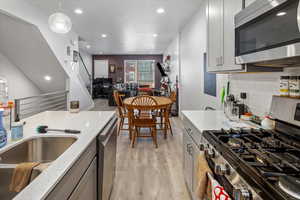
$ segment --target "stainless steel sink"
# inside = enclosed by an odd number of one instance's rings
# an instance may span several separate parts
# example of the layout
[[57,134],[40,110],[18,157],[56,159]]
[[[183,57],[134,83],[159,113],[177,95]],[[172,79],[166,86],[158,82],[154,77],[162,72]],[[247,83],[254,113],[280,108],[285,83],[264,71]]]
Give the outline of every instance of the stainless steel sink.
[[0,155],[0,163],[11,164],[17,164],[23,162],[50,162],[54,160],[59,157],[62,153],[76,141],[76,138],[70,137],[40,137],[38,138],[34,138],[26,141],[1,154]]
[[9,186],[14,168],[18,163],[27,162],[37,162],[46,163],[51,162],[55,160],[71,146],[77,139],[73,137],[37,137],[39,138],[34,138],[27,140],[8,150],[1,154],[0,155],[0,200],[8,200],[13,198],[17,194],[9,191]]

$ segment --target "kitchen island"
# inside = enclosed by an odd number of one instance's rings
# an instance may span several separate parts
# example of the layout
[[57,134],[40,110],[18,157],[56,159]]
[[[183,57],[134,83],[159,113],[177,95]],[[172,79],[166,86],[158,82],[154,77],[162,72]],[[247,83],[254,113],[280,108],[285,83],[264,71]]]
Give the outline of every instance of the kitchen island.
[[[74,114],[63,111],[47,111],[25,119],[26,123],[24,127],[24,138],[15,142],[9,141],[7,145],[0,150],[0,156],[10,150],[27,140],[43,137],[71,137],[77,140],[69,147],[56,159],[36,178],[24,189],[13,198],[16,200],[29,200],[52,199],[63,199],[64,195],[68,199],[73,196],[75,197],[71,199],[79,199],[72,193],[74,189],[75,192],[77,187],[85,184],[80,184],[83,176],[87,171],[81,169],[83,165],[87,165],[87,168],[94,164],[96,170],[97,164],[97,139],[102,135],[102,131],[106,128],[107,124],[111,123],[116,124],[115,119],[115,112],[107,112],[85,111]],[[51,132],[44,134],[37,134],[36,128],[41,125],[46,125],[50,128],[61,129],[71,129],[80,130],[81,134],[68,134],[57,132]],[[96,190],[94,196],[98,195]],[[70,188],[63,188],[67,185]],[[54,147],[53,149],[54,153],[56,150]],[[96,185],[94,189],[98,190]],[[86,159],[90,156],[90,160]],[[97,184],[97,180],[93,182]],[[71,190],[71,194],[67,192]],[[117,126],[110,126],[115,128]],[[80,187],[78,191],[80,192]]]

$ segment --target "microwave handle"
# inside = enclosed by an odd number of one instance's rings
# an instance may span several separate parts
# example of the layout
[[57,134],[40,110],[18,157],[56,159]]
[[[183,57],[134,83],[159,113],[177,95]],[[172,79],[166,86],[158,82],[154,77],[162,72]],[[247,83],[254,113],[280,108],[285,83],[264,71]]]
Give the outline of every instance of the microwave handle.
[[297,11],[297,19],[298,29],[300,33],[300,0],[299,1]]

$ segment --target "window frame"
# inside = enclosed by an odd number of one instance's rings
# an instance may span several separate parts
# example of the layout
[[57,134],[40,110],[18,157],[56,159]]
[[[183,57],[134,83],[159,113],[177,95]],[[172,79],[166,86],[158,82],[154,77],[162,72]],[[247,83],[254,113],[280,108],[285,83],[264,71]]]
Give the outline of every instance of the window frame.
[[[151,83],[151,87],[154,88],[155,88],[155,80],[156,82],[155,77],[155,60],[142,59],[138,60],[128,59],[130,60],[124,60],[124,83],[130,83],[134,82],[140,84],[139,81],[139,74],[138,76],[139,71],[138,70],[139,66],[139,62],[151,62],[152,64],[152,74],[153,82]],[[127,62],[135,62],[135,81],[128,81],[126,78],[126,66]]]

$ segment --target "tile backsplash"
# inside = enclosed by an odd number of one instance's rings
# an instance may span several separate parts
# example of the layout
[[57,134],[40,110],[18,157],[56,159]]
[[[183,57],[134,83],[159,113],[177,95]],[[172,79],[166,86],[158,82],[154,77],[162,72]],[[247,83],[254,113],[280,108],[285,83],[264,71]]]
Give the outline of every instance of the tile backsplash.
[[274,73],[248,73],[234,74],[228,75],[228,80],[230,80],[231,86],[231,93],[238,97],[239,97],[241,92],[247,92],[247,98],[245,102],[253,113],[259,116],[263,116],[267,112],[269,112],[273,95],[279,95],[279,86],[280,76],[285,75],[300,75],[300,68],[285,68],[284,72]]

